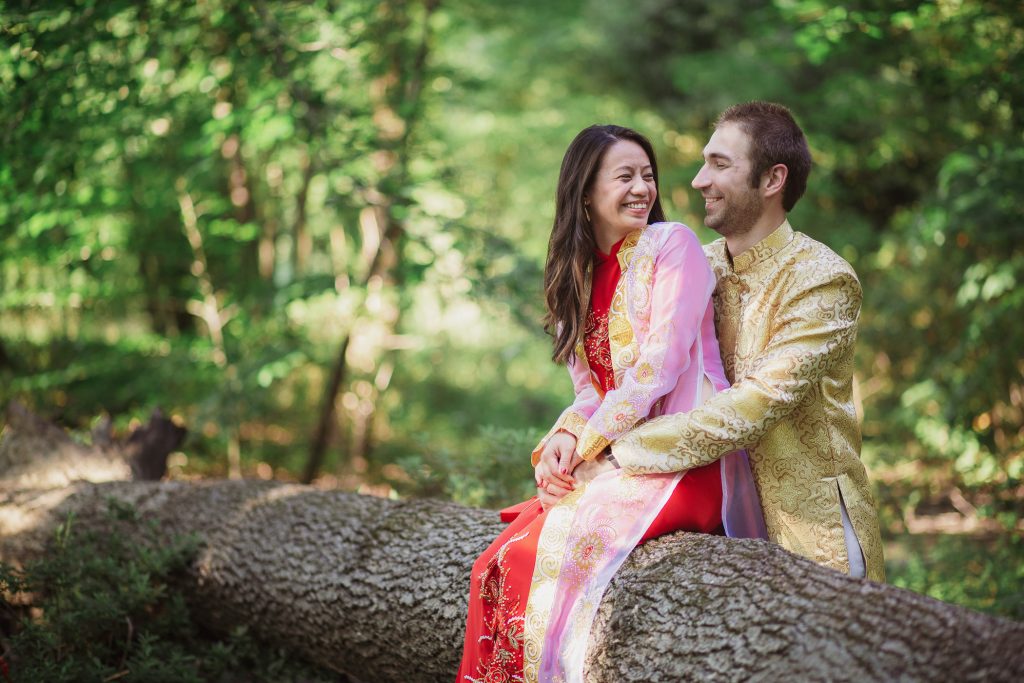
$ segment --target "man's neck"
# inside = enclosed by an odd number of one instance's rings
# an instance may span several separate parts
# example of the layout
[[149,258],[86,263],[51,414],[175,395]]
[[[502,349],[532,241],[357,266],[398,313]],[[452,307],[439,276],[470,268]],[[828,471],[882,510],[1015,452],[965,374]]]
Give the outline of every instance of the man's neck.
[[786,214],[781,208],[777,210],[769,210],[762,214],[751,229],[740,235],[725,236],[729,256],[734,259],[773,233],[786,219]]

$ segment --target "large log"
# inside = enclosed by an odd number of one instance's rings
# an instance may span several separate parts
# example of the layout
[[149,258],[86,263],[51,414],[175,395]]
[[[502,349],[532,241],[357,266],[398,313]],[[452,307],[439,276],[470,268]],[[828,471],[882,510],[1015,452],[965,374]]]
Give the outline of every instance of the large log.
[[[134,505],[144,516],[157,520],[164,535],[197,533],[204,545],[193,567],[190,591],[198,616],[219,628],[243,624],[316,662],[367,682],[452,681],[459,659],[471,563],[501,528],[494,513],[430,500],[396,501],[271,482],[244,481],[190,484],[133,482],[76,485],[51,491],[18,491],[0,486],[0,558],[21,559],[41,553],[54,525],[75,509],[78,527],[111,524],[104,513],[109,496]],[[602,602],[586,662],[588,682],[707,680],[962,680],[1019,681],[1024,670],[1024,624],[998,619],[889,586],[853,579],[816,565],[769,543],[678,533],[639,547],[620,570]]]

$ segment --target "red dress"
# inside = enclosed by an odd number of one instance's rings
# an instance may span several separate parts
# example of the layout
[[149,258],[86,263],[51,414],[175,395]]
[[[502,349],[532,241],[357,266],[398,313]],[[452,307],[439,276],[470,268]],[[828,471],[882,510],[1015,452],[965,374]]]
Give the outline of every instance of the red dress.
[[[462,662],[456,679],[457,683],[501,683],[523,681],[523,622],[533,574],[538,542],[546,515],[536,498],[523,504],[519,514],[474,563],[471,579],[468,615]],[[647,530],[640,542],[680,529],[715,534],[721,526],[722,490],[720,468],[717,462],[687,472],[677,485],[668,501]],[[623,241],[619,241],[608,255],[595,253],[592,284],[591,305],[585,327],[584,345],[589,366],[599,381],[601,394],[615,387],[608,335],[608,315],[613,295],[622,272],[617,255]]]

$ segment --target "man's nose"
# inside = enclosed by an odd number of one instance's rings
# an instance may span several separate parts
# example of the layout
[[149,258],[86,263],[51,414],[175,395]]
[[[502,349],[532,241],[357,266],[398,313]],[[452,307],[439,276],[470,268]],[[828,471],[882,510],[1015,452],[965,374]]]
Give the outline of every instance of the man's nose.
[[710,184],[708,177],[707,164],[704,164],[700,169],[691,182],[692,187],[698,190],[709,186]]

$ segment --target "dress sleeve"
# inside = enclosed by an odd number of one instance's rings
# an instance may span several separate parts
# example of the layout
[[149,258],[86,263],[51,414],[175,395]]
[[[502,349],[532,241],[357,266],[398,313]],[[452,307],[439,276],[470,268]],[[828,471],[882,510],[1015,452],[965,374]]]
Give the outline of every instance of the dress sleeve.
[[749,372],[729,388],[715,395],[696,410],[654,418],[616,441],[612,453],[624,470],[631,472],[672,472],[686,470],[713,462],[727,452],[752,446],[800,405],[812,387],[853,351],[862,296],[860,284],[852,272],[840,272],[827,281],[808,285],[784,303],[775,323],[771,341]]
[[541,451],[548,440],[559,431],[566,431],[572,434],[578,439],[583,432],[588,420],[600,404],[601,400],[592,380],[588,364],[577,354],[571,363],[567,364],[568,370],[573,383],[575,394],[575,400],[561,415],[554,425],[536,446],[531,455],[531,462],[535,467],[538,463]]
[[[640,342],[636,361],[624,371],[618,387],[608,392],[590,417],[577,443],[577,451],[584,460],[591,460],[603,451],[607,445],[628,431],[649,414],[653,405],[673,389],[690,364],[690,349],[694,345],[715,286],[715,279],[696,234],[684,227],[675,227],[670,233],[655,257],[650,303],[650,322],[647,334]],[[631,264],[629,269],[642,268],[642,264]]]

